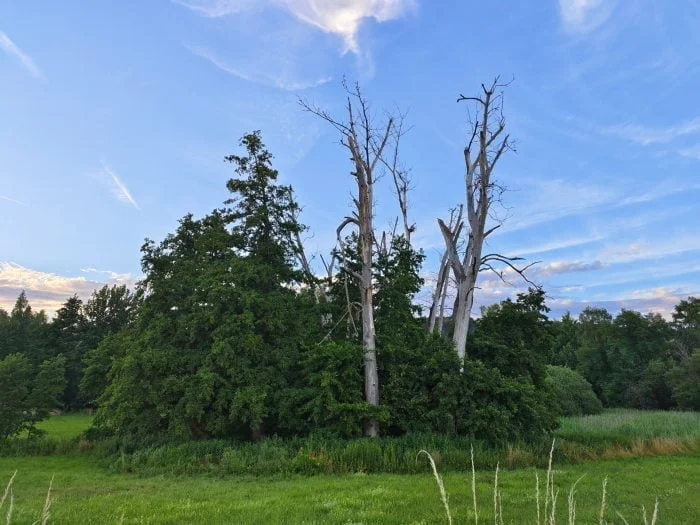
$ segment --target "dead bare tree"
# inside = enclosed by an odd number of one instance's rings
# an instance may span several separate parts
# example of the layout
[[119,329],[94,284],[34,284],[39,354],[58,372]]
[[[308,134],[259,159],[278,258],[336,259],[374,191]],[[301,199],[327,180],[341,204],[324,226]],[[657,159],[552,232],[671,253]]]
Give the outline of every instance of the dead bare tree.
[[[357,84],[351,87],[344,83],[347,94],[346,119],[339,120],[325,111],[302,100],[300,102],[304,109],[321,118],[333,126],[341,135],[340,143],[349,151],[353,165],[352,175],[357,183],[357,193],[353,200],[355,207],[353,213],[345,218],[337,229],[338,240],[342,243],[343,231],[349,226],[357,227],[361,259],[361,272],[355,272],[345,266],[344,271],[352,275],[360,283],[362,323],[362,342],[364,350],[364,380],[365,400],[372,405],[379,406],[379,383],[375,335],[373,298],[374,294],[372,268],[376,242],[373,222],[374,214],[374,185],[377,179],[378,163],[385,163],[384,156],[386,148],[396,131],[394,118],[389,116],[379,125],[375,124],[368,102]],[[365,423],[365,435],[375,437],[379,435],[379,426],[376,420],[371,419]],[[341,244],[341,252],[345,252]]]
[[488,236],[501,226],[500,222],[487,230],[486,225],[493,204],[500,199],[503,188],[493,180],[493,171],[504,153],[513,149],[513,143],[506,131],[506,123],[503,113],[503,88],[509,85],[500,83],[498,76],[489,87],[482,83],[482,94],[474,97],[459,95],[458,102],[468,102],[475,108],[474,117],[471,121],[467,144],[464,150],[466,202],[466,222],[464,252],[461,258],[458,247],[461,230],[460,225],[446,225],[443,220],[437,219],[445,244],[446,250],[445,255],[455,279],[456,297],[453,313],[454,327],[453,341],[460,360],[464,360],[471,313],[478,274],[482,270],[492,271],[504,279],[504,268],[524,278],[531,284],[524,273],[532,264],[522,267],[517,265],[521,258],[509,257],[496,253],[482,254],[484,242]]
[[[405,114],[399,113],[395,119],[391,135],[392,140],[391,142],[392,150],[389,155],[380,157],[382,163],[391,175],[398,202],[404,233],[404,237],[409,244],[411,243],[411,235],[415,230],[416,224],[409,224],[408,213],[408,194],[411,189],[411,184],[410,171],[401,163],[399,155],[399,150],[402,137],[411,129],[405,128]],[[392,239],[395,235],[395,227],[392,233]]]

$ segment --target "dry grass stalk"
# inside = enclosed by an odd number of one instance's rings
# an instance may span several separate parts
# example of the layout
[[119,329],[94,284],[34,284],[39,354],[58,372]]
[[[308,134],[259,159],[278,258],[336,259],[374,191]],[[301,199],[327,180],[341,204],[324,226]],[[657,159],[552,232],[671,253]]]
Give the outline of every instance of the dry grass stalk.
[[599,525],[605,525],[605,521],[604,517],[606,508],[606,490],[608,478],[606,476],[603,481],[603,485],[601,503],[599,518]]
[[473,445],[471,445],[470,450],[471,458],[472,480],[472,486],[471,484],[472,491],[473,507],[474,513],[474,517],[475,525],[478,525],[478,511],[477,507],[476,486],[476,478],[475,471],[474,456]]
[[47,493],[45,501],[40,517],[41,518],[32,525],[40,524],[41,525],[46,525],[48,522],[50,517],[51,497],[52,486],[54,478],[52,475],[49,487]]
[[627,521],[621,513],[616,511],[617,516],[620,518],[625,525],[629,525],[628,521]]
[[441,498],[448,520],[448,524],[452,525],[452,519],[449,507],[447,496],[442,479],[437,471],[435,463],[433,457],[425,450],[420,450],[417,455],[424,454],[428,457],[436,482],[438,486]]
[[10,488],[9,495],[9,506],[8,511],[6,517],[6,525],[10,525],[12,518],[13,511],[14,505],[14,493],[12,488]]
[[498,480],[499,464],[497,463],[495,474],[494,491],[494,495],[493,499],[494,505],[494,521],[495,525],[498,525]]
[[544,514],[544,518],[546,522],[548,518],[548,512],[550,501],[551,490],[550,485],[553,484],[552,473],[552,466],[553,452],[556,440],[557,439],[553,439],[552,444],[549,455],[547,474],[546,479],[545,495]]
[[537,472],[535,472],[536,478],[536,497],[537,519],[537,525],[540,525],[541,521],[540,520],[540,494],[539,481],[539,477]]
[[17,471],[15,471],[11,477],[8,483],[1,499],[0,500],[0,510],[1,510],[8,496],[11,492],[14,479],[17,473]]
[[556,505],[557,499],[559,492],[558,488],[555,492],[552,484],[552,492],[551,501],[552,501],[549,520],[549,525],[556,525]]
[[577,480],[572,486],[569,492],[568,499],[568,525],[575,525],[576,519],[576,510],[575,493],[575,489],[577,485],[585,476],[585,474],[580,477]]

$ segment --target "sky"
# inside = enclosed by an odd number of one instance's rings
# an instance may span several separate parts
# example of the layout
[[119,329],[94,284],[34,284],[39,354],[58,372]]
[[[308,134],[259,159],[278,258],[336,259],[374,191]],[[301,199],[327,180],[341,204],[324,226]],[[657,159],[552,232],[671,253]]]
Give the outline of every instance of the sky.
[[[228,198],[224,182],[234,174],[222,157],[239,152],[238,139],[246,132],[260,129],[284,184],[293,184],[309,231],[305,246],[316,262],[333,247],[336,227],[352,206],[351,165],[334,129],[299,108],[299,97],[342,117],[344,98],[342,79],[359,82],[379,119],[387,111],[407,111],[411,132],[403,139],[402,160],[411,170],[410,219],[416,223],[415,243],[426,252],[424,302],[443,247],[436,219],[445,218],[464,193],[462,150],[467,138],[467,107],[456,102],[459,94],[472,95],[497,75],[512,81],[505,91],[504,115],[518,149],[501,160],[493,176],[509,189],[497,214],[505,221],[486,249],[537,261],[529,276],[544,287],[554,316],[592,306],[669,313],[680,299],[700,293],[700,37],[700,4],[693,0],[568,0],[461,2],[414,0],[127,0],[120,2],[1,0],[0,5],[0,307],[9,310],[22,289],[34,307],[52,313],[73,293],[85,298],[105,283],[133,284],[141,277],[140,248],[145,238],[162,240],[185,214],[205,215]],[[522,281],[483,276],[476,294],[476,307],[504,299],[524,289]],[[398,210],[388,177],[377,182],[377,227],[389,228]]]

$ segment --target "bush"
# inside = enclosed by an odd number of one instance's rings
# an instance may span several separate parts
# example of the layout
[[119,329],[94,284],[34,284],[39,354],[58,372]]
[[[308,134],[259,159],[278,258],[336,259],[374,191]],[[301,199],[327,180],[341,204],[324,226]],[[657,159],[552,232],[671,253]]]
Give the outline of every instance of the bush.
[[590,383],[579,373],[567,367],[548,365],[547,370],[547,381],[554,395],[559,416],[566,416],[600,414],[603,409],[601,401],[595,394]]

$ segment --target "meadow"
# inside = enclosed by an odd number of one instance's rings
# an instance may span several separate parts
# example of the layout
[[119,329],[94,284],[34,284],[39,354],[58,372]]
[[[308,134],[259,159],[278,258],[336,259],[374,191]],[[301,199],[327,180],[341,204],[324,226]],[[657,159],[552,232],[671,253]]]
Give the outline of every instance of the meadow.
[[[446,523],[445,512],[426,457],[411,457],[414,474],[352,472],[341,475],[322,474],[311,476],[285,472],[272,475],[234,475],[218,469],[177,469],[140,468],[118,469],[109,459],[77,450],[69,453],[40,456],[25,454],[0,457],[0,479],[7,481],[15,470],[13,524],[32,523],[38,519],[52,478],[51,523]],[[577,464],[559,463],[555,452],[553,473],[555,486],[559,489],[556,518],[559,523],[567,523],[567,494],[576,480],[577,523],[598,523],[603,481],[608,478],[605,519],[608,523],[624,523],[618,512],[628,523],[642,523],[642,505],[646,508],[649,520],[657,497],[659,504],[659,523],[697,523],[700,518],[700,454],[696,451],[700,433],[700,413],[612,411],[597,416],[564,419],[557,435],[558,441],[576,440],[599,448],[607,445],[611,458],[624,449],[628,455],[617,459],[583,461]],[[537,523],[536,473],[543,493],[546,473],[542,468],[509,467],[501,463],[498,479],[504,523]],[[454,523],[474,523],[469,459],[463,470],[441,468]],[[66,415],[51,418],[40,425],[47,433],[46,440],[73,441],[90,422],[89,415]],[[476,471],[476,490],[479,522],[490,523],[494,520],[493,490],[495,471],[490,467]],[[667,442],[667,449],[647,450],[633,449],[640,442]],[[690,449],[673,448],[670,443],[687,443]],[[160,466],[173,458],[160,457]],[[475,449],[475,459],[479,465],[479,449]],[[450,466],[440,458],[444,467]]]

